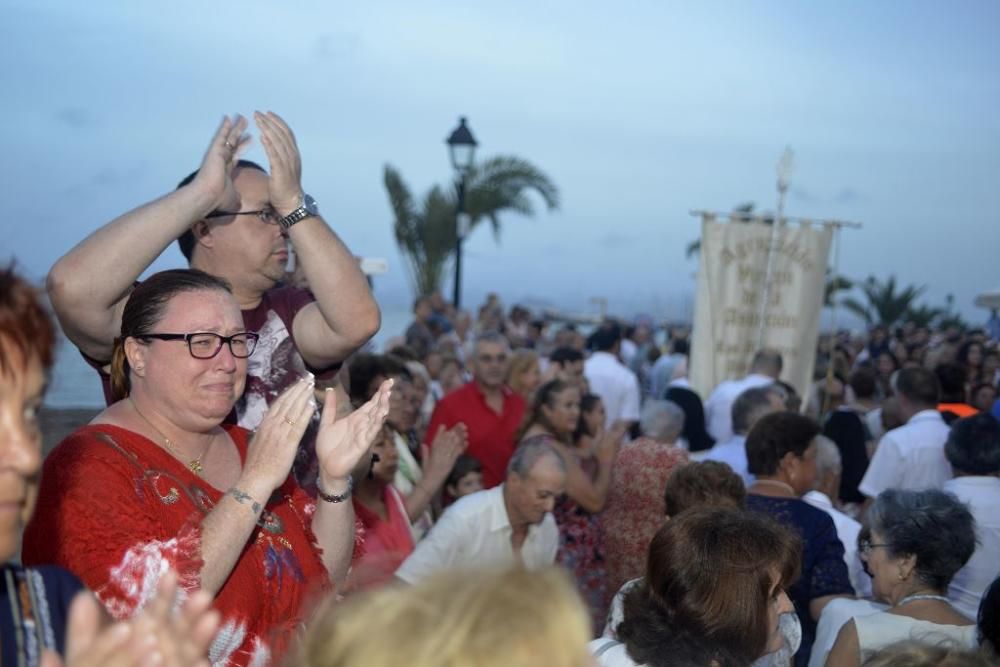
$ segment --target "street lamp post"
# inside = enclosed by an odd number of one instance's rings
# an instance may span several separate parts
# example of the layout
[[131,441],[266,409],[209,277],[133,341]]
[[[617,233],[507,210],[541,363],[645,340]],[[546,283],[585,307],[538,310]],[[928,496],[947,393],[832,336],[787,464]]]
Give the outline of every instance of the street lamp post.
[[465,213],[465,200],[466,178],[473,165],[474,155],[477,143],[467,126],[465,117],[461,117],[459,125],[450,135],[446,141],[449,147],[450,160],[455,171],[457,180],[456,185],[457,193],[455,267],[453,302],[455,309],[460,309],[462,245],[464,237],[468,230],[468,226],[464,219]]

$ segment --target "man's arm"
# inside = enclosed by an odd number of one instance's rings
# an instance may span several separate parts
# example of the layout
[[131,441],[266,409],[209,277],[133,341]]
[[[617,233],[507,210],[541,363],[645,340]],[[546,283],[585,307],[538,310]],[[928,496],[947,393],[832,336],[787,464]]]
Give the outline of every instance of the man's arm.
[[463,539],[470,539],[470,527],[453,507],[444,513],[425,538],[418,543],[415,549],[399,568],[395,574],[396,578],[410,584],[414,584],[439,571],[445,570],[461,560]]
[[[300,310],[293,321],[293,332],[298,350],[305,361],[314,368],[324,368],[342,360],[370,339],[380,328],[380,312],[358,263],[350,251],[320,216],[314,216],[301,221],[290,228],[288,234],[316,302]],[[300,205],[302,195],[300,154],[291,130],[277,114],[257,112],[255,118],[271,168],[270,183],[270,197],[272,205],[280,216],[287,216]]]
[[246,126],[246,120],[237,116],[224,119],[212,140],[197,176],[191,184],[124,214],[97,230],[55,263],[47,277],[47,289],[55,311],[66,335],[86,355],[98,361],[110,361],[113,339],[119,334],[122,310],[132,285],[157,256],[194,223],[216,208],[237,200],[230,176]]
[[[885,489],[898,486],[904,465],[895,442],[890,434],[886,434],[880,442],[858,488],[870,500],[876,497]],[[867,500],[865,508],[870,504]]]

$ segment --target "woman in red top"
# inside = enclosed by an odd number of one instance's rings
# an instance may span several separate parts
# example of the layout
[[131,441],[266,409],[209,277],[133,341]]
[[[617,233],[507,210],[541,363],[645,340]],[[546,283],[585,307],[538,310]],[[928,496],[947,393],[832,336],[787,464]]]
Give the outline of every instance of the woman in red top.
[[26,530],[23,551],[24,563],[53,563],[68,568],[93,590],[114,618],[129,618],[149,600],[163,571],[176,569],[183,590],[210,592],[223,624],[209,652],[213,664],[262,664],[277,659],[303,616],[305,603],[343,578],[352,557],[355,528],[348,476],[381,427],[388,409],[389,383],[384,384],[375,398],[349,417],[335,422],[334,395],[329,391],[316,442],[321,500],[312,502],[288,475],[299,441],[316,407],[311,376],[304,378],[275,400],[252,440],[244,429],[223,423],[244,388],[247,363],[258,336],[245,330],[239,307],[226,282],[195,269],[157,273],[136,287],[124,308],[112,365],[112,382],[120,399],[60,444],[45,461],[37,511]]
[[393,485],[399,459],[391,430],[383,427],[372,448],[372,452],[377,458],[370,466],[364,459],[354,475],[356,490],[353,500],[356,515],[364,530],[364,549],[359,558],[355,560],[348,585],[352,591],[378,587],[390,581],[395,571],[414,549],[414,541],[403,497]]

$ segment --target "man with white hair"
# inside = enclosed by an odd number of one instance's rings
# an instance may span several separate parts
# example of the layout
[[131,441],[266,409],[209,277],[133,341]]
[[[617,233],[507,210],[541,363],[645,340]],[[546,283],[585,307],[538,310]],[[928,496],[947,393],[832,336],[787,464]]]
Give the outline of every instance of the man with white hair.
[[844,559],[847,566],[851,583],[859,597],[871,597],[871,579],[865,572],[862,562],[859,556],[857,542],[862,527],[859,522],[835,508],[832,498],[836,498],[839,490],[842,467],[841,455],[835,443],[827,437],[820,435],[815,438],[817,452],[815,461],[816,469],[816,479],[815,488],[804,495],[802,499],[813,506],[826,512],[832,518],[839,537],[844,546]]
[[567,467],[559,451],[543,437],[533,437],[523,443],[509,460],[506,480],[499,486],[464,496],[448,508],[433,528],[396,572],[397,579],[413,584],[435,573],[449,569],[523,566],[528,569],[541,569],[554,563],[559,543],[559,531],[552,513],[556,501],[565,491]]
[[750,486],[755,478],[749,472],[747,455],[745,446],[747,435],[756,422],[765,415],[785,410],[784,391],[778,386],[773,384],[767,386],[750,388],[742,392],[731,405],[732,417],[731,421],[734,433],[731,437],[714,445],[710,450],[693,454],[692,458],[696,460],[710,460],[725,463],[742,478],[746,486]]

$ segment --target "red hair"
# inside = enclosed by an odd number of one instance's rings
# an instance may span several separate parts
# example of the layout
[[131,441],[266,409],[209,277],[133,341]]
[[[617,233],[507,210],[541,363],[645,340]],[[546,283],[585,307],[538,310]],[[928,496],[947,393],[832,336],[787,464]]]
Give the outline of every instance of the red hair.
[[[0,374],[7,375],[26,368],[32,359],[37,359],[46,371],[52,366],[54,360],[55,330],[51,318],[39,299],[39,290],[20,277],[10,268],[0,270]],[[11,368],[12,362],[19,362],[20,368]]]

